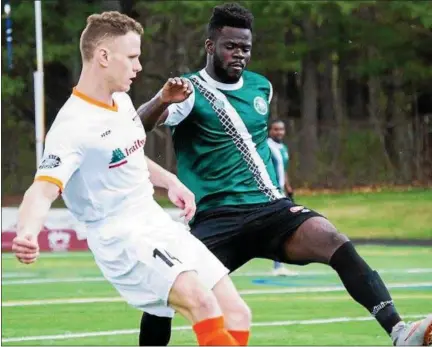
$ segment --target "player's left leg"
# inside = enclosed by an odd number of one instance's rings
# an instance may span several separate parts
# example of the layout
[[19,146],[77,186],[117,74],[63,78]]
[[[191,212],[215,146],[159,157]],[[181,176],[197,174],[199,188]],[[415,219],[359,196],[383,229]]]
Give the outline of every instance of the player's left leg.
[[250,331],[251,319],[252,314],[249,308],[239,294],[231,280],[228,276],[224,276],[213,288],[213,292],[216,297],[217,298],[225,319],[225,326],[228,331],[238,342],[242,346],[246,346],[248,343]]
[[330,265],[338,274],[345,287],[352,298],[368,310],[391,337],[395,345],[424,345],[432,328],[432,316],[422,321],[411,323],[404,323],[398,313],[390,294],[378,273],[372,269],[358,253],[350,240],[344,235],[338,232],[334,226],[326,219],[322,217],[313,217],[303,222],[292,236],[286,240],[283,246],[287,261],[302,264],[316,262]]
[[[291,264],[304,265],[311,263],[319,263],[330,265],[338,274],[348,292],[352,298],[366,308],[376,319],[397,344],[405,344],[422,345],[423,341],[417,337],[424,335],[431,325],[427,319],[420,324],[406,324],[402,322],[391,297],[385,285],[376,271],[372,269],[357,252],[354,246],[346,236],[338,232],[334,226],[326,219],[313,210],[294,204],[288,199],[281,199],[262,208],[253,215],[261,221],[261,227],[255,236],[262,247],[257,256]],[[402,342],[399,337],[412,328],[414,332],[406,335],[408,339]]]

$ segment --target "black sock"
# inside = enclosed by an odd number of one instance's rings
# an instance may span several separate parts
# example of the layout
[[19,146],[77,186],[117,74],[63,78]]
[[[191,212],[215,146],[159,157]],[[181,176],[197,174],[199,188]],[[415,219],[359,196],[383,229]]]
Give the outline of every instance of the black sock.
[[160,317],[146,313],[144,312],[141,319],[139,339],[139,346],[167,346],[170,340],[171,334],[171,325],[172,319],[168,317]]
[[351,242],[346,242],[336,250],[330,261],[330,265],[338,274],[348,292],[352,297],[356,301],[367,309],[376,319],[389,335],[393,327],[402,320],[397,312],[390,295],[385,285],[377,272],[372,270],[362,258],[358,254]]

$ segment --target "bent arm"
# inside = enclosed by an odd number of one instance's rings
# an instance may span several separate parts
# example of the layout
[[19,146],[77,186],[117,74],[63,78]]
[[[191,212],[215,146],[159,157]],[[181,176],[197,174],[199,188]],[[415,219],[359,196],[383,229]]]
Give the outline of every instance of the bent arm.
[[57,185],[48,181],[36,180],[29,188],[24,195],[23,200],[19,208],[18,215],[17,232],[17,236],[31,235],[37,237],[45,221],[50,208],[53,202],[58,198],[60,190]]
[[159,93],[149,101],[143,104],[138,108],[137,112],[143,124],[145,131],[149,132],[155,128],[158,125],[163,123],[169,114],[167,109],[170,103],[163,102],[160,96],[160,93]]

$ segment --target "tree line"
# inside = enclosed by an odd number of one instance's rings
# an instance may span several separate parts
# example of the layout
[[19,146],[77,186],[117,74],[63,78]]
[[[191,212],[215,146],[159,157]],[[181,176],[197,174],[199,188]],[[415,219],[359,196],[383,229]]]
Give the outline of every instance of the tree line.
[[[342,188],[356,185],[429,183],[432,179],[432,4],[428,1],[237,1],[254,12],[254,42],[249,69],[263,74],[273,83],[272,117],[284,120],[287,126],[286,142],[291,152],[291,176],[296,186]],[[205,63],[204,41],[206,37],[206,24],[214,7],[223,1],[104,1],[93,0],[81,1],[51,0],[43,2],[43,20],[46,124],[48,128],[76,82],[80,73],[79,35],[89,14],[106,10],[119,10],[139,20],[145,28],[141,58],[143,70],[131,89],[131,96],[137,107],[156,93],[167,78],[202,68]],[[14,0],[12,4],[14,69],[6,69],[5,34],[2,41],[2,155],[3,193],[21,193],[33,177],[35,167],[33,73],[36,64],[33,2]],[[153,159],[175,172],[175,160],[168,132],[162,128],[149,135],[146,151]]]

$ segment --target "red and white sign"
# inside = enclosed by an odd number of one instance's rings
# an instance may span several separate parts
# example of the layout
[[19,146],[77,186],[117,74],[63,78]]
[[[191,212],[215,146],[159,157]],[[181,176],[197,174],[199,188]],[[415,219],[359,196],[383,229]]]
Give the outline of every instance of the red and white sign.
[[[41,251],[48,252],[81,251],[88,250],[85,231],[80,224],[67,209],[55,208],[50,210],[45,224],[38,237],[39,246]],[[2,208],[2,219],[1,217],[2,231],[1,236],[2,252],[11,252],[12,241],[16,235],[16,224],[18,213],[18,208]],[[180,220],[179,213],[181,212],[177,209],[165,209],[171,215],[174,220]]]
[[[77,251],[84,251],[88,250],[88,248],[86,240],[79,240],[75,231],[66,229],[50,230],[45,228],[38,234],[38,241],[41,252],[54,252]],[[15,232],[8,231],[4,231],[2,234],[1,247],[2,245],[2,252],[12,252],[12,242],[16,235]]]

